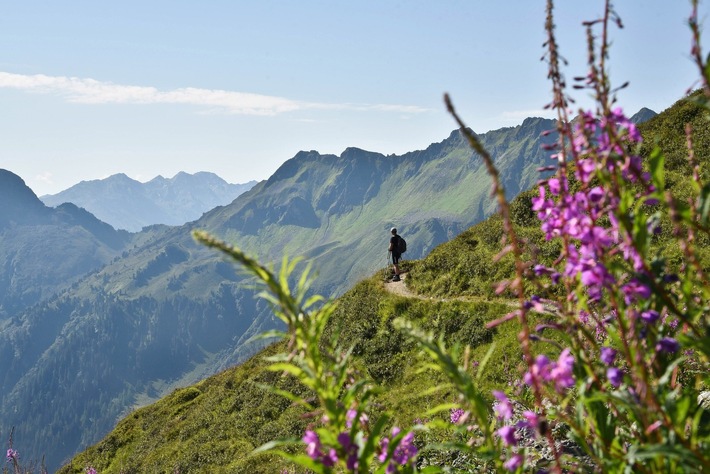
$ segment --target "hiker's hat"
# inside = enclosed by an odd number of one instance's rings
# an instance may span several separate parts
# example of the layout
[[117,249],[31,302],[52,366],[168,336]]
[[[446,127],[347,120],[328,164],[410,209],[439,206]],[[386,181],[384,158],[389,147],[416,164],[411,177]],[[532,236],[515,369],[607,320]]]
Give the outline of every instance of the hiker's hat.
[[393,233],[393,234],[397,232],[397,231],[396,227],[392,227],[391,229],[391,233]]

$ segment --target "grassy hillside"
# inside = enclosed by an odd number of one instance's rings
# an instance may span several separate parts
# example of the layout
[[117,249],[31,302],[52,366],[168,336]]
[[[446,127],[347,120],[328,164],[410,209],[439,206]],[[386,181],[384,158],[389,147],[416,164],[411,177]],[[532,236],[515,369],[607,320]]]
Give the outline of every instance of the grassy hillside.
[[[102,441],[75,458],[61,472],[82,472],[85,466],[92,465],[101,472],[230,472],[274,473],[286,465],[273,455],[250,456],[251,450],[276,438],[298,437],[313,418],[287,400],[264,389],[259,384],[269,384],[303,394],[303,389],[290,377],[267,371],[265,357],[285,349],[282,343],[270,347],[244,364],[207,379],[193,386],[177,390],[160,402],[136,411],[120,422],[114,431]],[[424,397],[417,396],[430,385],[435,374],[415,373],[412,361],[420,356],[415,345],[392,328],[392,321],[401,314],[421,327],[443,333],[448,341],[459,341],[471,345],[473,360],[480,360],[495,338],[497,346],[490,364],[500,369],[486,374],[484,384],[492,389],[517,377],[521,355],[516,336],[518,329],[514,323],[498,331],[485,329],[485,323],[510,311],[507,301],[492,302],[401,298],[386,292],[380,277],[375,276],[359,283],[342,297],[334,320],[340,327],[345,344],[354,346],[356,366],[384,388],[378,400],[383,406],[393,407],[400,417],[394,423],[409,424],[422,413],[446,399],[446,394]]]
[[[340,329],[342,341],[354,349],[355,368],[383,387],[377,402],[397,415],[392,424],[409,425],[427,409],[449,400],[446,393],[422,396],[425,389],[436,383],[436,374],[414,372],[414,362],[420,355],[415,345],[392,326],[393,319],[402,317],[427,330],[442,334],[446,342],[470,345],[473,367],[495,343],[489,366],[479,383],[482,393],[490,393],[493,388],[509,388],[521,374],[521,350],[516,336],[520,329],[514,321],[488,330],[484,324],[510,311],[510,300],[494,296],[493,284],[511,274],[512,262],[506,258],[494,262],[494,256],[499,252],[502,233],[500,218],[492,217],[436,248],[422,260],[407,263],[409,287],[420,297],[407,298],[387,293],[381,272],[360,282],[341,297],[332,323]],[[282,460],[267,455],[249,456],[254,448],[273,439],[288,437],[298,439],[313,416],[259,386],[264,383],[303,392],[292,378],[266,371],[265,357],[284,348],[277,344],[254,357],[247,363],[212,377],[194,386],[178,390],[159,402],[135,412],[123,420],[110,435],[72,460],[61,472],[79,472],[89,464],[104,472],[167,472],[175,470],[209,472],[277,472],[286,466]],[[668,151],[667,186],[675,192],[685,189],[690,167],[678,157],[683,143],[684,123],[689,122],[698,130],[694,147],[704,173],[710,159],[710,143],[707,122],[698,108],[683,100],[641,127],[646,140],[641,152],[647,155],[655,142]],[[530,200],[536,191],[523,193],[511,203],[511,210],[519,233],[527,242],[526,251],[542,262],[549,262],[559,251],[555,244],[545,241],[530,207]],[[668,244],[672,227],[670,222],[662,222],[661,231],[655,238],[657,253],[668,257],[671,264],[680,261],[679,248]],[[422,455],[453,463],[456,453],[443,450]],[[703,262],[710,262],[707,253],[710,242],[700,239],[697,244]],[[540,351],[554,353],[554,346],[538,342]],[[430,432],[432,439],[445,439],[447,432]],[[533,325],[545,320],[545,315],[536,315],[531,321]]]

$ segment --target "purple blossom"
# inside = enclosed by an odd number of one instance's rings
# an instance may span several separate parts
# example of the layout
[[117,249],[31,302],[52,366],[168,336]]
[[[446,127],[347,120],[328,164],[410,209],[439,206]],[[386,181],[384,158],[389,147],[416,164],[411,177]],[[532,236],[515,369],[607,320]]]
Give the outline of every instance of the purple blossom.
[[414,443],[414,432],[410,432],[404,436],[395,450],[393,457],[393,459],[401,465],[405,465],[409,460],[416,456],[418,451]]
[[613,364],[617,354],[617,352],[615,349],[608,347],[601,347],[601,353],[600,358],[604,364],[608,365],[608,366]]
[[464,410],[460,408],[455,408],[457,409],[451,409],[450,414],[450,419],[451,423],[456,424],[457,424],[464,415],[465,414]]
[[652,324],[656,322],[660,317],[659,313],[657,311],[653,310],[647,310],[642,312],[641,311],[640,318],[647,323]]
[[97,470],[94,468],[90,466],[87,466],[85,469],[86,474],[98,474]]
[[519,421],[516,427],[523,428],[532,430],[536,430],[539,422],[539,416],[534,412],[526,409],[523,413],[524,420]]
[[334,448],[330,448],[328,452],[328,454],[324,455],[320,458],[320,462],[326,467],[331,467],[335,465],[338,461],[338,457],[337,452]]
[[515,427],[513,426],[506,425],[497,430],[497,433],[505,445],[510,446],[516,446],[518,441],[515,435]]
[[612,386],[616,388],[623,382],[623,378],[624,374],[619,368],[613,367],[609,367],[606,372],[607,378]]
[[303,436],[302,440],[306,445],[306,452],[308,456],[315,460],[319,458],[322,454],[321,449],[321,443],[317,433],[308,429]]
[[[576,124],[572,138],[572,145],[576,152],[576,176],[583,185],[580,191],[570,195],[566,176],[561,174],[546,181],[546,186],[539,187],[539,195],[533,199],[533,208],[541,222],[541,228],[548,239],[564,236],[568,236],[569,244],[565,251],[566,260],[563,275],[572,279],[577,279],[584,286],[591,301],[600,301],[605,290],[612,288],[617,282],[607,269],[605,263],[609,255],[621,253],[637,272],[642,272],[644,267],[643,260],[635,248],[632,241],[622,229],[614,214],[620,199],[600,186],[589,186],[597,173],[619,173],[621,178],[631,181],[643,180],[648,194],[652,189],[649,176],[643,173],[641,157],[624,154],[623,145],[639,143],[640,137],[637,128],[619,109],[600,119],[595,118],[591,112],[584,112],[582,121]],[[626,303],[646,297],[650,290],[636,280],[624,286]],[[534,269],[538,275],[546,271],[542,266]],[[604,217],[608,218],[610,225],[599,224]],[[605,160],[599,160],[600,153],[604,156]],[[614,133],[614,139],[609,138]]]
[[538,355],[528,371],[524,374],[523,381],[529,385],[533,385],[536,381],[540,383],[553,381],[557,391],[561,391],[574,385],[575,381],[572,372],[574,361],[574,357],[570,354],[570,350],[567,348],[561,352],[557,362],[551,362],[545,355]]
[[7,462],[12,462],[16,461],[19,457],[19,453],[15,450],[11,448],[8,448],[6,455]]
[[[418,451],[414,443],[414,432],[409,432],[402,438],[392,454],[390,461],[385,470],[386,474],[394,474],[397,470],[397,464],[404,466],[417,455]],[[380,441],[380,452],[378,460],[383,463],[387,461],[390,441],[387,437],[383,437]],[[397,437],[401,430],[397,427],[393,427],[391,433],[392,438]]]
[[551,370],[549,376],[551,380],[555,382],[556,390],[561,391],[574,385],[575,381],[572,372],[574,362],[574,358],[570,353],[569,348],[565,348],[560,355],[557,362]]
[[533,268],[533,270],[536,276],[540,276],[551,273],[553,271],[552,270],[545,266],[540,264],[536,264]]
[[512,472],[516,471],[523,465],[524,459],[520,454],[514,454],[511,458],[506,461],[503,465],[504,468]]
[[621,288],[625,296],[625,300],[626,304],[630,304],[640,299],[648,299],[651,294],[650,288],[648,286],[641,283],[637,280],[633,279]]
[[318,434],[311,430],[307,430],[302,439],[304,443],[306,443],[306,454],[314,460],[320,462],[327,467],[332,467],[338,460],[337,451],[331,447],[327,454],[323,454],[321,443]]
[[668,337],[663,337],[657,342],[656,346],[656,350],[660,352],[671,353],[676,353],[680,349],[680,345],[675,339]]
[[338,442],[342,447],[346,457],[346,468],[352,470],[356,470],[359,464],[358,461],[358,452],[359,448],[357,444],[353,442],[351,438],[348,433],[344,432],[337,437]]
[[[358,417],[358,413],[356,409],[350,408],[346,413],[346,426],[349,430],[352,427],[354,420]],[[358,420],[361,426],[366,426],[369,421],[369,416],[365,413],[361,413]]]
[[494,410],[499,419],[503,420],[507,420],[513,417],[513,408],[512,404],[504,392],[495,390],[494,389],[493,394],[497,400],[497,402],[494,406]]
[[351,428],[354,420],[357,416],[357,411],[358,410],[350,408],[346,413],[346,426],[347,428]]
[[545,355],[538,355],[528,371],[524,376],[524,382],[528,385],[533,385],[536,381],[540,382],[549,380],[550,361]]

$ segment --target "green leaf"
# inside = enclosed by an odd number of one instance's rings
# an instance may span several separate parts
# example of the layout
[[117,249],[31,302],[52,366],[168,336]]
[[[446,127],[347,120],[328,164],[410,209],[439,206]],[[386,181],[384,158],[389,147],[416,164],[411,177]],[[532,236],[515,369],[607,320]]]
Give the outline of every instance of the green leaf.
[[476,375],[476,381],[480,381],[483,375],[486,366],[494,352],[497,344],[493,342],[483,358],[480,362]]
[[698,209],[701,226],[707,226],[708,222],[708,217],[710,214],[710,182],[709,184],[704,185],[702,189],[698,198]]
[[374,454],[376,448],[375,441],[380,439],[383,428],[389,421],[389,416],[385,413],[381,416],[380,416],[372,429],[371,434],[368,438],[360,455],[359,460],[362,465],[366,465],[369,460]]
[[665,189],[665,177],[664,170],[665,158],[661,150],[658,146],[655,146],[649,158],[649,163],[652,181],[657,190],[661,192]]

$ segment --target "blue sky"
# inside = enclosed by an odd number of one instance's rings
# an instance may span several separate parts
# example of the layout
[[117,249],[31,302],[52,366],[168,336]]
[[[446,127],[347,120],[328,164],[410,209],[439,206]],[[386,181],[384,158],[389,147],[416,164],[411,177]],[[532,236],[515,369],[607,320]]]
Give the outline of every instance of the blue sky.
[[[125,0],[120,2],[0,0],[0,166],[19,174],[38,195],[56,193],[80,181],[101,178],[121,172],[145,182],[159,174],[169,178],[178,172],[212,171],[231,182],[266,179],[285,161],[302,149],[339,154],[349,145],[386,154],[417,150],[446,138],[456,126],[441,102],[444,91],[449,93],[463,118],[477,133],[518,124],[527,116],[540,116],[550,93],[543,56],[545,2],[541,0],[469,1],[329,1]],[[681,97],[698,77],[689,56],[690,37],[686,24],[691,4],[684,0],[624,0],[615,3],[626,28],[613,31],[611,78],[617,85],[630,80],[631,86],[620,94],[619,102],[631,114],[645,105],[659,112]],[[588,0],[557,1],[557,30],[562,52],[570,62],[564,73],[569,78],[585,73],[585,34],[580,22],[598,17],[603,2]],[[701,21],[710,22],[708,5],[701,7]],[[580,106],[587,103],[585,92],[577,94]]]

